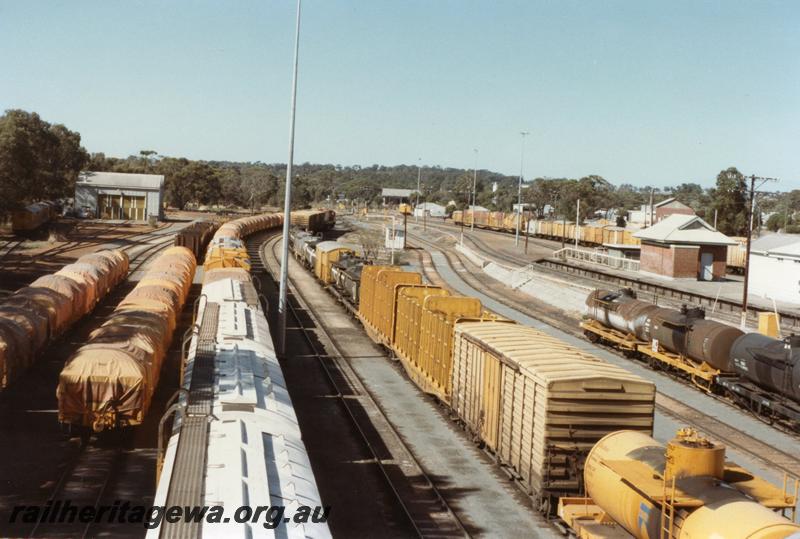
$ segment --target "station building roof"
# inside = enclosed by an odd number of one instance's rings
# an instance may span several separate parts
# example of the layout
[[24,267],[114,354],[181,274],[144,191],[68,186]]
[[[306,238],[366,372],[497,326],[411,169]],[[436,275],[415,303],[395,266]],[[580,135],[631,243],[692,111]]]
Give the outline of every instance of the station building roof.
[[800,235],[790,234],[769,234],[752,241],[751,250],[752,253],[766,256],[781,256],[781,255],[800,258]]
[[417,191],[414,189],[385,188],[384,188],[382,187],[381,196],[386,197],[405,198],[409,198]]
[[643,241],[666,244],[701,245],[733,245],[737,243],[720,232],[701,218],[693,215],[673,214],[652,226],[637,232],[633,235]]
[[159,191],[163,186],[165,177],[163,175],[108,172],[99,172],[85,171],[80,173],[79,177],[77,181],[77,185],[88,185],[98,187],[135,189],[144,190],[152,190]]

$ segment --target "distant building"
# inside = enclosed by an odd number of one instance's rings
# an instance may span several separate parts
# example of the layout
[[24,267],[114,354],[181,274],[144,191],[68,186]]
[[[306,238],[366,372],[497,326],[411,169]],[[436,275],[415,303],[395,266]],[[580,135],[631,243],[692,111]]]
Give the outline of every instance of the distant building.
[[753,241],[751,248],[749,279],[749,294],[788,303],[800,304],[800,235],[786,234],[770,234]]
[[726,273],[727,249],[728,245],[735,245],[734,241],[716,230],[702,219],[696,216],[680,214],[673,214],[652,226],[637,232],[633,235],[641,240],[640,271],[672,279],[693,279],[709,281],[723,278]]
[[629,212],[628,219],[629,223],[642,226],[646,224],[649,225],[659,222],[671,215],[677,214],[695,216],[695,212],[688,206],[682,203],[673,197],[655,204],[651,207],[650,205],[641,205],[641,210],[633,210]]
[[426,212],[428,216],[433,217],[442,217],[446,215],[446,208],[438,204],[430,202],[423,202],[418,205],[414,210],[414,215],[420,217],[424,216]]
[[512,204],[512,212],[514,213],[518,212],[520,207],[521,207],[523,212],[527,210],[531,210],[535,209],[535,208],[534,204],[530,203],[525,203],[519,204],[516,203]]
[[119,173],[113,172],[91,172],[87,171],[80,174],[76,183],[75,200],[75,210],[85,208],[91,211],[96,218],[111,219],[145,221],[152,217],[163,220],[164,175]]
[[399,249],[401,250],[405,248],[405,232],[402,226],[394,225],[387,225],[384,229],[385,241],[384,246],[388,249]]
[[414,195],[417,191],[413,189],[383,188],[382,189],[381,194],[384,207],[385,205],[395,205],[403,203],[409,203]]

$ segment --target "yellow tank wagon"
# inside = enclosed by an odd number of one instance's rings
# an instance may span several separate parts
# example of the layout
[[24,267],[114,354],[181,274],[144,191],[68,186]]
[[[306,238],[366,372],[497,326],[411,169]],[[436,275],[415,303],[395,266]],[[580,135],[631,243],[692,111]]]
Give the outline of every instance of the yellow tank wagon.
[[586,459],[584,477],[588,498],[562,498],[559,503],[558,514],[575,532],[578,537],[593,539],[616,537],[693,539],[702,537],[767,539],[788,537],[800,533],[800,527],[780,514],[794,511],[798,489],[791,495],[733,463],[725,461],[725,448],[700,436],[692,429],[682,429],[665,447],[644,433],[625,430],[609,434],[597,443]]

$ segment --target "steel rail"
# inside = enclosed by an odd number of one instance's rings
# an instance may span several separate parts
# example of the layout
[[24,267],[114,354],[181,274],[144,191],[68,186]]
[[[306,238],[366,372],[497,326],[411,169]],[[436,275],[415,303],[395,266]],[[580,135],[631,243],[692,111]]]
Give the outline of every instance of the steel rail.
[[[400,504],[412,525],[420,537],[425,537],[410,509],[398,491],[377,452],[372,445],[331,372],[323,359],[329,355],[321,352],[317,349],[310,334],[310,329],[303,324],[294,306],[291,301],[287,301],[287,305],[311,350],[319,362],[328,380],[360,435],[372,457],[373,462],[377,464],[394,495]],[[348,374],[359,382],[367,396],[390,428],[392,432],[401,442],[403,448],[421,472],[431,491],[453,519],[464,536],[470,536],[464,524],[442,495],[434,482],[414,454],[405,444],[383,409],[379,406],[374,397],[365,386],[358,374],[350,368]],[[279,237],[266,240],[261,246],[260,253],[265,253],[271,248],[273,261],[279,266],[280,262],[275,252]],[[334,339],[322,325],[318,323],[317,328],[328,340],[333,346],[338,357],[342,357]],[[302,301],[298,293],[293,279],[289,277],[289,288],[290,296],[297,300]],[[266,269],[275,277],[270,264],[263,264]],[[310,309],[305,309],[310,313]]]
[[[769,445],[720,421],[688,405],[657,391],[656,408],[663,414],[686,422],[705,432],[729,446],[765,464],[768,468],[777,469],[794,477],[800,477],[800,457]],[[542,311],[530,308],[533,303],[523,305],[508,299],[484,287],[480,291],[496,301],[513,310],[537,319],[550,326],[577,337],[583,337],[583,333],[576,326]],[[408,234],[415,241],[443,254],[448,264],[453,269],[452,255],[444,251],[437,245],[414,234]],[[710,396],[737,411],[749,411],[715,395]],[[478,290],[464,278],[464,274],[460,273],[466,285],[474,290]],[[607,349],[622,358],[624,354],[612,348]],[[797,434],[787,430],[786,434],[790,434],[799,439]],[[742,437],[742,441],[735,441],[736,436]]]

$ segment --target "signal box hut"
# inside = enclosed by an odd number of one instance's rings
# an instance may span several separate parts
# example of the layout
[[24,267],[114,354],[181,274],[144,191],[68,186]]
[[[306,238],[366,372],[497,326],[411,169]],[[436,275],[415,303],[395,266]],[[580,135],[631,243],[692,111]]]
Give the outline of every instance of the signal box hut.
[[151,218],[163,220],[164,175],[105,172],[82,172],[76,182],[75,201],[75,209],[84,208],[90,210],[96,218],[141,221],[146,221]]
[[735,245],[734,241],[717,230],[699,217],[690,215],[674,214],[648,228],[641,230],[632,236],[641,240],[640,271],[646,273],[672,279],[691,279],[708,281],[722,279],[726,273],[727,249],[729,245]]
[[446,208],[443,206],[435,203],[429,202],[425,202],[418,204],[414,210],[414,215],[418,217],[422,217],[426,214],[431,217],[444,217],[446,214]]

